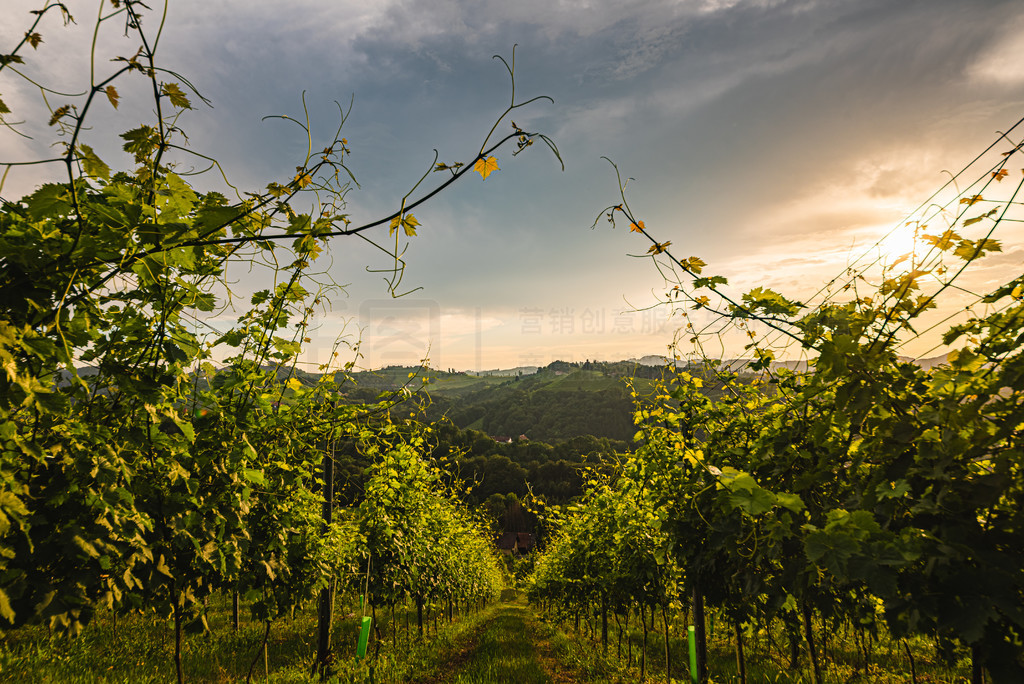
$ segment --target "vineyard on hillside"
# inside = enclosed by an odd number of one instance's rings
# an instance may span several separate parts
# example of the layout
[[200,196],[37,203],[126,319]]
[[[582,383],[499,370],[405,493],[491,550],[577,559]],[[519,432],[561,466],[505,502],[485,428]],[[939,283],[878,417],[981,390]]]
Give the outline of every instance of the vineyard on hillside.
[[[499,169],[494,153],[517,155],[541,141],[561,160],[548,137],[516,126],[509,115],[543,98],[516,99],[514,58],[500,61],[512,81],[511,99],[470,159],[435,160],[390,213],[357,225],[345,200],[355,187],[341,107],[337,131],[318,143],[309,121],[282,117],[308,140],[295,170],[254,191],[235,189],[217,163],[189,147],[182,127],[203,95],[157,59],[160,16],[138,0],[106,0],[93,28],[127,35],[139,51],[104,54],[92,42],[90,80],[80,96],[56,92],[23,74],[44,39],[37,29],[46,16],[72,21],[69,6],[53,1],[29,17],[23,40],[0,58],[0,75],[37,89],[45,127],[0,102],[0,126],[49,134],[54,157],[3,161],[0,184],[43,167],[49,179],[19,200],[2,200],[0,211],[0,626],[0,664],[49,660],[40,642],[88,650],[90,630],[171,628],[171,654],[152,680],[190,679],[204,646],[189,635],[235,634],[247,661],[229,676],[271,675],[272,629],[306,630],[290,644],[303,671],[278,680],[406,678],[399,661],[464,617],[467,630],[504,590],[523,589],[549,620],[570,624],[650,675],[657,642],[665,676],[712,681],[711,655],[727,641],[735,648],[737,680],[782,652],[794,677],[824,682],[880,679],[876,645],[905,652],[914,681],[922,647],[978,684],[1024,682],[1024,274],[978,291],[974,270],[1021,235],[1020,121],[907,218],[915,246],[903,256],[857,260],[807,302],[761,287],[735,297],[698,256],[680,257],[631,209],[624,189],[603,215],[637,232],[668,288],[665,304],[680,314],[679,363],[635,382],[627,399],[609,382],[585,409],[572,403],[588,375],[569,376],[560,390],[526,380],[500,400],[467,407],[464,424],[515,435],[535,424],[562,446],[515,444],[490,462],[492,438],[419,421],[407,401],[426,380],[411,371],[399,387],[354,401],[344,339],[313,381],[296,368],[310,331],[338,288],[316,264],[333,243],[358,238],[389,255],[388,292],[401,297],[404,245],[420,224],[411,212],[470,173],[486,178]],[[543,524],[546,547],[522,560],[501,557],[485,507],[495,494],[479,482],[500,467],[522,479],[524,504]],[[111,169],[101,122],[135,97],[152,117],[116,138],[132,168]],[[583,495],[565,506],[545,505],[504,452],[562,472],[550,498]],[[723,335],[743,335],[749,360],[740,374],[706,351]],[[904,346],[929,334],[948,352],[943,363],[926,369],[904,357]],[[523,606],[505,609],[503,628],[553,636]],[[230,330],[211,328],[209,315],[248,301]],[[254,274],[261,284],[242,299],[233,289],[232,268]],[[603,440],[564,428],[568,420],[603,424]],[[364,465],[340,494],[337,463]],[[614,454],[613,441],[632,430],[635,448]],[[680,656],[692,625],[695,671]],[[554,456],[597,454],[596,465]],[[851,664],[837,642],[860,649]],[[616,412],[632,402],[633,426]]]

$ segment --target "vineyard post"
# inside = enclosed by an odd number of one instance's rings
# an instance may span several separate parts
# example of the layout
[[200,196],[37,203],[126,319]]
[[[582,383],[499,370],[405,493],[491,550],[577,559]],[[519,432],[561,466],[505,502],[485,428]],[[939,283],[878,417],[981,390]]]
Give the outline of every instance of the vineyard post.
[[693,583],[692,597],[693,609],[693,620],[697,665],[698,678],[701,684],[707,681],[708,675],[704,600],[699,581],[695,576]]
[[736,652],[737,668],[740,684],[746,684],[746,678],[743,635],[740,620],[736,618],[733,623],[736,641]]
[[[320,591],[318,610],[318,641],[316,662],[314,666],[315,671],[319,673],[321,681],[325,680],[329,674],[330,648],[330,633],[332,618],[331,585],[333,578],[329,578],[327,585]],[[328,448],[324,449],[322,469],[323,480],[322,484],[323,494],[322,512],[325,535],[332,524],[333,510],[334,468],[333,439]]]
[[670,629],[668,613],[668,606],[666,602],[662,606],[662,613],[665,641],[665,657],[666,681],[671,682],[671,666],[670,635]]
[[698,684],[697,648],[696,644],[695,625],[688,625],[688,632],[689,659],[690,663],[690,678],[691,684]]
[[603,651],[604,655],[607,656],[608,648],[608,597],[606,592],[602,592],[601,609],[601,619],[602,623],[601,636]]
[[808,653],[809,658],[811,662],[814,684],[821,684],[822,680],[819,660],[814,639],[812,622],[813,612],[809,601],[805,599],[802,609],[803,622]]
[[971,684],[985,684],[985,679],[982,666],[982,659],[979,653],[979,647],[976,643],[971,646]]
[[646,620],[646,604],[642,602],[640,604],[640,619],[643,630],[642,638],[641,667],[640,677],[641,681],[644,681],[646,673],[648,637],[649,629]]

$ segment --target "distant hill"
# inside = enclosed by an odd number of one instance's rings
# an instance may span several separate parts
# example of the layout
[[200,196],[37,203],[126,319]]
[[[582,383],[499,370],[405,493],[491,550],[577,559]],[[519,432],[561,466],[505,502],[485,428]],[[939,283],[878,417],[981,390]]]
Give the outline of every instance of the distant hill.
[[[666,356],[648,355],[623,361],[574,363],[557,361],[543,367],[532,366],[471,372],[400,366],[353,373],[342,387],[343,394],[353,401],[373,401],[381,392],[394,391],[404,386],[416,391],[422,418],[433,422],[445,417],[458,427],[514,439],[524,436],[529,439],[555,443],[585,435],[631,442],[635,429],[632,421],[633,403],[627,383],[631,383],[642,393],[650,389],[671,362]],[[752,379],[759,374],[749,370],[752,359],[724,359],[717,367]],[[808,370],[808,361],[778,361],[772,363],[772,369]],[[675,364],[695,372],[712,373],[704,364],[679,359]],[[944,362],[945,356],[914,361],[926,369]],[[704,391],[713,398],[719,393],[715,383],[706,383]]]
[[[452,372],[404,367],[394,367],[354,373],[343,392],[353,400],[371,400],[380,392],[397,390],[408,382],[409,389],[420,389],[424,419],[435,420],[446,417],[460,428],[478,430],[494,436],[521,437],[548,442],[558,442],[585,435],[630,441],[634,432],[632,420],[633,403],[627,385],[628,379],[645,388],[661,373],[661,368],[642,366],[628,362],[604,363],[593,362],[579,363],[555,362],[542,368],[532,367],[476,373]],[[409,374],[417,374],[410,382]]]
[[[397,366],[337,375],[341,395],[351,402],[373,402],[382,394],[406,387],[414,393],[411,405],[425,421],[436,421],[446,418],[459,428],[517,440],[521,437],[553,444],[584,436],[631,442],[635,431],[632,419],[634,405],[629,389],[630,384],[642,394],[652,389],[671,362],[666,356],[648,355],[623,361],[574,363],[557,361],[543,367],[529,366],[473,372]],[[752,380],[759,374],[749,370],[751,359],[726,359],[718,362],[718,367]],[[279,375],[295,378],[307,386],[315,385],[321,376],[298,369],[280,369]],[[704,364],[677,359],[676,366],[711,377],[712,371]],[[808,370],[808,361],[779,361],[772,364],[773,369],[785,368],[799,372]],[[927,370],[946,362],[946,355],[916,360],[905,358]],[[715,382],[706,382],[703,391],[714,399],[720,392]],[[83,368],[80,373],[91,376],[96,370]]]

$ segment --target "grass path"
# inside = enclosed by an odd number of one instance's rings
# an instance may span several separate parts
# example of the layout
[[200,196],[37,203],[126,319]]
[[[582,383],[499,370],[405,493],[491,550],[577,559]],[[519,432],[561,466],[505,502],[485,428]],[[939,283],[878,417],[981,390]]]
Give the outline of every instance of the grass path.
[[519,604],[502,604],[496,608],[495,613],[451,653],[442,672],[432,678],[420,680],[424,684],[465,684],[514,682],[520,684],[572,684],[582,681],[574,677],[555,657],[550,643],[541,636],[531,610],[526,606]]

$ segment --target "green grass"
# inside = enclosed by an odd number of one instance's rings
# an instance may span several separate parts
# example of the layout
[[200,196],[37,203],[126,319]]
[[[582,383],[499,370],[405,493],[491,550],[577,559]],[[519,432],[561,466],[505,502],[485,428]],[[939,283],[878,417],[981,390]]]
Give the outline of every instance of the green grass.
[[[521,602],[495,604],[449,623],[428,619],[427,637],[419,640],[413,611],[377,611],[381,640],[370,644],[370,657],[360,661],[354,657],[359,615],[340,601],[332,634],[335,662],[331,682],[352,684],[372,681],[377,683],[474,684],[478,682],[631,684],[639,681],[640,634],[636,629],[623,637],[621,658],[616,656],[617,629],[610,623],[608,656],[603,655],[595,630],[584,625],[578,634],[535,614],[533,608]],[[0,642],[0,682],[71,684],[154,684],[174,681],[172,624],[151,614],[118,619],[101,613],[76,639],[51,635],[41,626],[10,631]],[[244,610],[240,631],[231,630],[228,599],[220,596],[210,604],[211,633],[186,635],[183,645],[185,681],[215,684],[243,681],[255,656],[259,656],[252,681],[279,684],[311,684],[317,680],[309,676],[315,652],[316,612],[313,605],[273,624],[268,650],[269,680],[261,657],[261,626],[247,620]],[[891,684],[910,682],[909,662],[903,642],[884,637],[872,644],[868,672],[853,634],[841,630],[831,635],[824,664],[824,684],[878,683]],[[748,683],[804,684],[811,681],[803,653],[800,669],[789,669],[784,635],[761,632],[746,639]],[[931,684],[968,682],[969,662],[943,665],[929,641],[915,638],[907,644],[914,655],[918,682]],[[709,635],[710,681],[719,684],[738,681],[731,630],[719,629]],[[681,623],[674,625],[671,642],[672,676],[677,682],[689,681],[685,633]],[[647,681],[665,682],[663,636],[652,631],[648,641]],[[626,663],[626,645],[632,641],[633,664]]]
[[[906,646],[914,655],[916,676],[919,683],[965,683],[969,681],[970,664],[963,651],[958,662],[946,665],[937,655],[931,640],[913,637],[904,647],[904,642],[884,635],[868,646],[869,656],[867,668],[864,663],[864,655],[854,633],[841,629],[830,633],[822,663],[822,684],[904,684],[911,681],[910,662],[906,655]],[[597,627],[582,625],[580,634],[562,625],[551,624],[552,633],[557,633],[562,641],[556,650],[560,659],[574,671],[594,673],[579,681],[609,682],[639,682],[639,660],[643,637],[639,629],[631,629],[622,638],[621,657],[617,655],[618,632],[613,622],[609,623],[609,656],[603,656]],[[799,667],[790,669],[787,641],[781,630],[771,635],[762,630],[747,634],[745,641],[747,683],[810,684],[812,678],[806,652],[801,650]],[[732,629],[719,629],[709,633],[709,683],[714,684],[739,682]],[[689,682],[688,644],[682,620],[673,620],[670,642],[671,677],[678,682]],[[664,635],[653,631],[648,634],[646,681],[666,682]],[[628,663],[627,652],[631,643],[633,664]]]
[[[175,681],[173,623],[146,613],[117,619],[100,613],[77,638],[51,635],[45,627],[33,626],[8,632],[0,642],[0,682],[70,684],[162,684]],[[255,658],[253,681],[277,684],[309,684],[320,681],[310,676],[316,649],[315,640],[317,617],[314,605],[273,622],[267,652],[268,679],[261,652],[262,626],[249,621],[243,608],[240,629],[236,633],[230,626],[230,600],[219,596],[210,603],[210,633],[186,635],[183,640],[183,668],[186,682],[212,684],[244,681]],[[360,616],[355,608],[339,602],[332,631],[335,683],[369,682],[372,667],[375,683],[405,682],[426,669],[437,667],[437,652],[449,653],[464,633],[473,631],[488,612],[461,617],[449,625],[439,622],[436,636],[431,622],[427,639],[418,640],[413,616],[411,629],[406,633],[406,613],[398,611],[392,625],[390,611],[377,611],[382,638],[376,660],[354,658]],[[374,654],[376,645],[371,638],[370,654]]]
[[526,623],[524,606],[503,605],[477,632],[475,648],[453,681],[457,684],[475,684],[479,682],[520,682],[524,684],[544,684],[552,681],[538,659],[536,646]]

